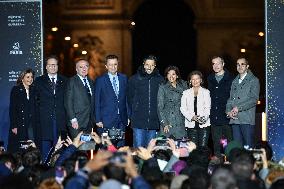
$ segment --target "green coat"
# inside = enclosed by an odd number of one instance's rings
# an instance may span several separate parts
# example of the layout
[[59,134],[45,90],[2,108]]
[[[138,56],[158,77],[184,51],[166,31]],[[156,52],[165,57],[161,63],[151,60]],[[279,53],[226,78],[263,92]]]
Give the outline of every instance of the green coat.
[[[186,136],[185,125],[184,127],[185,120],[184,122],[184,117],[180,111],[181,101],[182,94],[184,90],[188,89],[187,83],[185,81],[181,80],[177,83],[177,87],[175,89],[169,82],[165,83],[164,83],[159,86],[158,95],[158,114],[161,127],[161,129],[160,134],[168,137],[171,135],[178,139]],[[169,129],[169,133],[165,133],[164,134],[163,129],[165,125],[170,125],[171,127]]]
[[226,108],[226,112],[232,111],[233,107],[237,107],[239,111],[237,115],[238,119],[232,119],[230,120],[230,124],[246,124],[255,125],[255,119],[256,105],[259,97],[260,87],[259,81],[257,77],[254,76],[252,72],[248,70],[247,74],[241,83],[239,85],[239,80],[240,76],[238,75],[233,81],[231,86],[230,97],[227,102]]

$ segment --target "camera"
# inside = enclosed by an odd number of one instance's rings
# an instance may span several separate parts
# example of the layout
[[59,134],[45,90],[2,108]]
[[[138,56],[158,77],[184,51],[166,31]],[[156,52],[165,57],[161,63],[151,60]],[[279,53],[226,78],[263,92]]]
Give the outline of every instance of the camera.
[[128,154],[125,152],[114,152],[112,156],[109,158],[109,162],[114,164],[121,163],[125,163],[125,156]]
[[200,124],[205,124],[207,120],[205,117],[206,116],[197,116],[197,122]]
[[164,138],[160,137],[156,139],[156,146],[158,146],[163,147],[168,146],[167,139],[168,138]]
[[102,139],[107,139],[108,135],[108,134],[109,133],[106,132],[102,133],[101,137],[102,135]]
[[261,161],[261,154],[263,153],[262,150],[258,149],[247,149],[252,152],[252,154],[256,161]]
[[20,141],[19,144],[20,144],[20,148],[22,149],[26,149],[33,143],[30,141]]
[[121,140],[125,138],[125,133],[122,129],[112,128],[113,129],[109,129],[108,132],[109,138],[112,140]]
[[90,134],[82,134],[80,137],[80,141],[85,141],[86,142],[91,141],[92,138]]

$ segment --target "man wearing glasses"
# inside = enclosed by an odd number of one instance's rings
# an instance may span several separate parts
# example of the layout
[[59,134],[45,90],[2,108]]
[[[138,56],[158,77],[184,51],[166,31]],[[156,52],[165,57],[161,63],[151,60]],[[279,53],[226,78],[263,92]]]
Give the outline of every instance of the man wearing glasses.
[[254,147],[254,134],[255,116],[256,106],[259,96],[260,86],[258,78],[254,76],[252,72],[249,70],[249,66],[247,58],[239,58],[237,61],[237,66],[238,76],[233,80],[230,93],[230,97],[227,102],[226,109],[227,117],[230,118],[230,123],[232,127],[233,133],[233,139],[239,141],[242,145],[246,145],[250,147]]
[[56,143],[59,136],[61,132],[66,132],[66,116],[64,108],[64,94],[66,81],[65,77],[57,73],[58,71],[58,58],[55,56],[49,56],[46,60],[46,74],[36,78],[35,82],[36,92],[36,101],[38,124],[37,126],[38,130],[37,132],[40,140],[42,156],[44,160],[48,153],[51,147]]

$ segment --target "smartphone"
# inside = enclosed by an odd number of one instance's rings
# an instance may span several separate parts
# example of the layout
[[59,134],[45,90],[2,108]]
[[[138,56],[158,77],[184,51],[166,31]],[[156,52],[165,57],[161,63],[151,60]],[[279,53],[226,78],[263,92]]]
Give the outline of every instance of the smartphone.
[[91,135],[89,134],[82,134],[80,137],[80,141],[86,141],[84,142],[91,141]]
[[61,135],[61,140],[66,140],[67,138],[67,132],[61,131],[60,137]]
[[108,135],[108,134],[109,133],[105,132],[103,133],[102,134],[102,139],[107,139]]
[[22,149],[26,149],[33,143],[30,141],[19,141],[20,147]]

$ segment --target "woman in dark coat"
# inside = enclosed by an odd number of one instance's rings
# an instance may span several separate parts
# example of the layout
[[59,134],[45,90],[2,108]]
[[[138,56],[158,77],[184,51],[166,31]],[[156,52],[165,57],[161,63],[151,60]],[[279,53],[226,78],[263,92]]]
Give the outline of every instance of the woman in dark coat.
[[35,106],[34,93],[32,85],[34,77],[34,71],[31,69],[27,69],[21,73],[17,81],[16,85],[12,88],[10,96],[10,108],[9,106],[10,123],[9,136],[8,151],[15,152],[19,150],[20,145],[20,141],[35,140],[34,134],[36,129],[32,127],[36,124],[34,124],[34,119],[33,114],[34,116]]
[[165,70],[165,75],[166,81],[159,86],[158,95],[158,114],[161,126],[160,134],[169,137],[173,137],[177,139],[180,139],[186,136],[185,125],[185,119],[180,110],[181,100],[182,95],[184,90],[188,89],[186,81],[183,81],[180,76],[180,72],[177,66],[168,66]]

